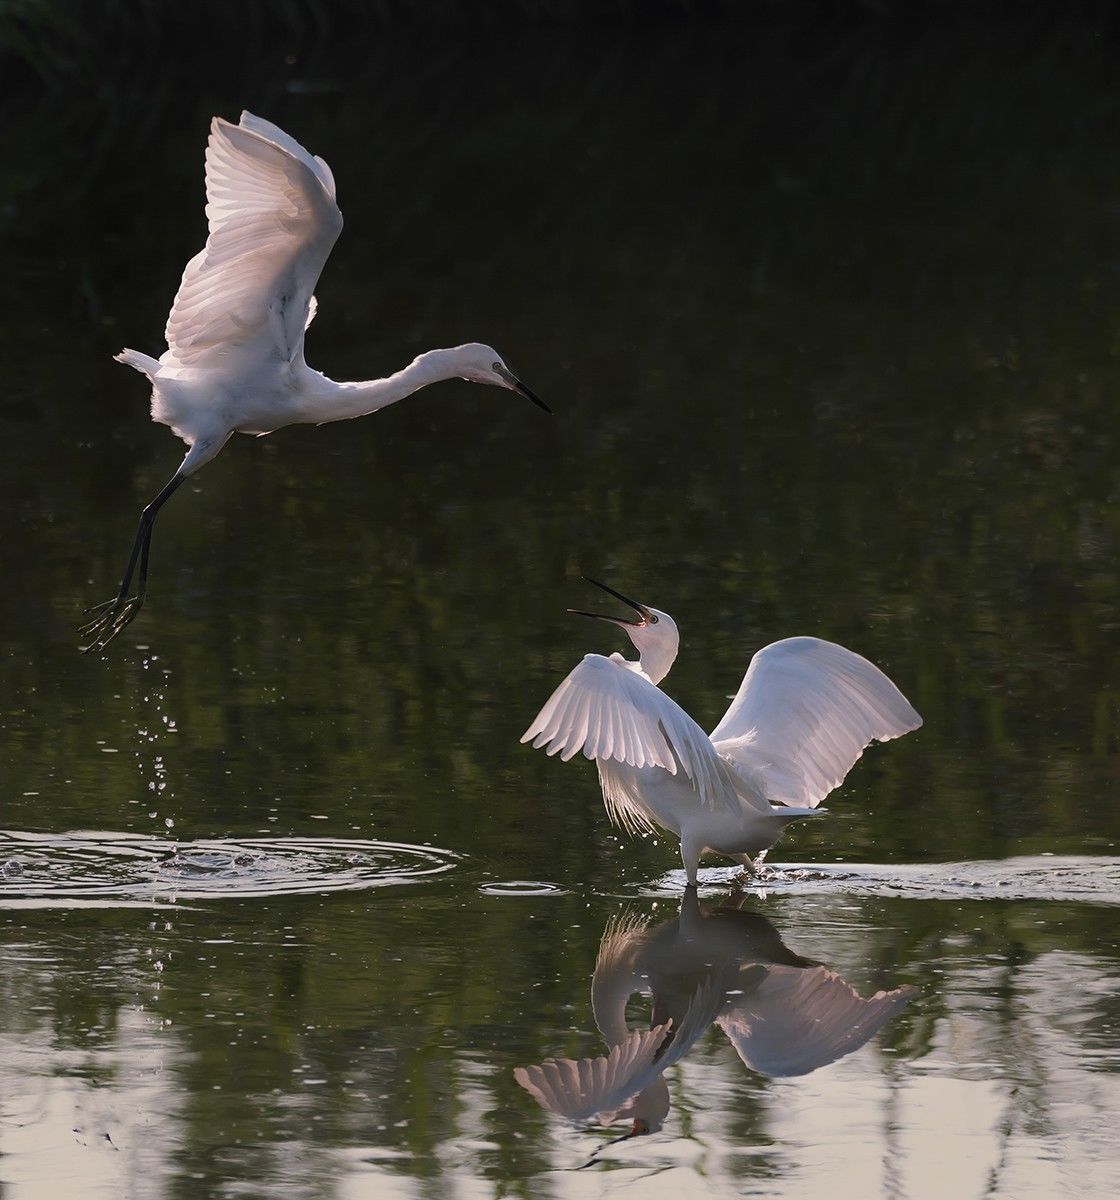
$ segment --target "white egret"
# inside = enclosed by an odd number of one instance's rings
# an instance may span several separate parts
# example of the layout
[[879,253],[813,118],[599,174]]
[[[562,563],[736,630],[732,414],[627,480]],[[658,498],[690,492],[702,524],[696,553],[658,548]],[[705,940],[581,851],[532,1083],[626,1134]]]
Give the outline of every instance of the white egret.
[[[579,1060],[555,1059],[515,1069],[515,1079],[546,1109],[576,1122],[632,1120],[631,1136],[658,1131],[668,1113],[671,1099],[662,1074],[681,1059],[710,1025],[717,1024],[747,1068],[773,1078],[805,1075],[861,1048],[918,993],[910,984],[862,998],[841,976],[819,962],[799,956],[786,947],[774,926],[761,915],[724,906],[702,910],[693,889],[685,892],[678,917],[651,928],[644,917],[612,920],[603,933],[592,981],[591,996],[595,1022],[610,1049],[607,1055]],[[634,993],[652,998],[652,1029],[631,1031],[626,1020],[627,1004]]]
[[[148,377],[152,385],[151,412],[154,421],[168,425],[190,448],[174,476],[143,511],[120,588],[114,598],[85,610],[92,617],[80,631],[92,639],[84,651],[104,649],[136,615],[145,600],[152,529],[158,511],[182,482],[215,456],[234,432],[261,436],[291,424],[332,422],[370,414],[438,381],[457,378],[514,390],[549,412],[547,406],[511,372],[496,350],[478,343],[428,351],[388,378],[359,382],[336,382],[306,366],[303,334],[316,313],[315,284],[343,225],[330,168],[275,125],[244,111],[237,126],[214,117],[206,151],[206,212],[210,229],[205,247],[186,266],[164,331],[168,349],[158,360],[128,348],[115,357]],[[137,592],[129,594],[138,567]]]
[[820,801],[839,784],[870,742],[890,740],[921,726],[921,718],[887,676],[866,659],[838,645],[812,637],[793,637],[773,643],[755,653],[736,696],[711,736],[658,687],[678,655],[678,627],[668,614],[636,602],[605,585],[589,580],[635,610],[636,620],[570,610],[623,627],[639,652],[638,662],[589,653],[552,694],[521,739],[566,761],[580,751],[597,764],[605,804],[611,821],[633,833],[662,828],[678,836],[688,885],[696,886],[699,857],[710,850],[748,866],[778,840],[789,822],[816,814]]

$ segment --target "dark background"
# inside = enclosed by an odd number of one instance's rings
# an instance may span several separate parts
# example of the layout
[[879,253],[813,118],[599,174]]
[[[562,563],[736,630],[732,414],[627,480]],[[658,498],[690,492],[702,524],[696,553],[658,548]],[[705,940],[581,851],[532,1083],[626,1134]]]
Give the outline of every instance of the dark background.
[[[97,1147],[111,1128],[140,1195],[324,1195],[374,1142],[419,1194],[444,1195],[447,1174],[493,1182],[495,1194],[550,1195],[528,1178],[589,1153],[587,1134],[558,1134],[512,1081],[511,1067],[549,1055],[599,1053],[585,993],[602,930],[625,897],[671,917],[675,845],[619,838],[605,820],[593,767],[534,754],[516,741],[550,691],[585,651],[625,649],[615,633],[564,613],[595,604],[584,571],[676,616],[683,645],[665,688],[711,729],[759,645],[800,632],[840,640],[887,669],[926,719],[922,731],[867,753],[819,820],[795,829],[769,860],[904,864],[986,859],[991,889],[975,902],[789,893],[758,902],[795,949],[832,964],[863,993],[913,981],[922,997],[851,1069],[871,1088],[960,1083],[936,1114],[883,1101],[882,1134],[837,1142],[900,1171],[915,1143],[957,1165],[947,1112],[982,1078],[984,1122],[1012,1147],[992,1170],[1059,1162],[1100,1195],[1115,1158],[1105,1090],[1116,1064],[1115,945],[1106,870],[1081,865],[1089,905],[998,901],[1003,858],[1049,853],[1114,859],[1117,844],[1120,297],[1118,102],[1113,5],[397,3],[8,3],[0,5],[0,268],[8,300],[0,327],[0,799],[4,829],[0,897],[17,905],[35,871],[46,894],[91,871],[114,905],[137,862],[49,837],[74,828],[180,839],[271,837],[306,886],[313,871],[284,837],[427,843],[461,856],[455,870],[414,888],[248,899],[259,863],[228,876],[229,897],[176,908],[5,908],[0,953],[0,1182],[63,1159],[12,1151],[45,1111]],[[210,117],[247,108],[275,121],[332,165],[347,225],[321,281],[307,359],[337,379],[382,376],[431,346],[491,342],[557,411],[552,420],[504,393],[448,382],[365,420],[233,441],[160,515],[149,605],[103,659],[78,654],[79,612],[115,589],[140,508],[173,472],[184,448],[147,418],[144,381],[111,359],[124,344],[155,355],[182,265],[204,242],[202,153]],[[671,1166],[689,1122],[740,1154],[696,1189],[769,1171],[796,1184],[800,1162],[781,1092],[709,1041],[694,1103],[649,1154]],[[553,885],[532,899],[478,890],[518,879]],[[84,1096],[77,1116],[40,1102],[55,1087]],[[843,1073],[827,1115],[848,1106]]]

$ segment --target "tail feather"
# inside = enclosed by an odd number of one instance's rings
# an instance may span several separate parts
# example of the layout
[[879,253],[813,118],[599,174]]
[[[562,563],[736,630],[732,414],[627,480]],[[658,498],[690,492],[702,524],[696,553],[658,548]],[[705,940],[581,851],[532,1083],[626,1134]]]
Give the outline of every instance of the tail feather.
[[824,808],[798,807],[779,805],[774,805],[771,809],[772,815],[786,822],[827,814],[828,810]]
[[136,350],[126,348],[114,356],[115,360],[125,364],[153,379],[160,370],[160,363],[155,359]]

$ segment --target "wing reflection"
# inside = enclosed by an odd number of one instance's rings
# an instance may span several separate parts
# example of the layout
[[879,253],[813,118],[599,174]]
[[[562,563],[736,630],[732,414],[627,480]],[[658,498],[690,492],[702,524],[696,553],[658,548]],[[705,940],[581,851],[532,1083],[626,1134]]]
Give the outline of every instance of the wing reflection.
[[[546,1109],[574,1121],[633,1122],[628,1137],[660,1130],[671,1101],[663,1072],[684,1057],[712,1023],[720,1027],[748,1069],[773,1077],[803,1076],[864,1046],[918,991],[907,985],[863,998],[835,972],[818,962],[796,955],[785,946],[773,925],[761,915],[724,905],[701,908],[695,890],[686,890],[677,918],[650,928],[647,918],[624,915],[609,922],[602,937],[592,983],[592,1005],[596,1024],[610,1049],[606,1055],[581,1059],[554,1059],[515,1070],[515,1079]],[[635,992],[652,997],[651,1029],[631,1030],[626,1023],[626,1004]]]

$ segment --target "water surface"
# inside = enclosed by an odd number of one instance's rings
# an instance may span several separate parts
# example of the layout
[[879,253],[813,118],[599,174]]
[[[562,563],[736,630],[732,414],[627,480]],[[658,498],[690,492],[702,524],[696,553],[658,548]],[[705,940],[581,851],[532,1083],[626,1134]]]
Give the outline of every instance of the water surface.
[[[1047,1197],[1120,1191],[1114,1129],[1120,1064],[1118,575],[1116,93],[1107,53],[1091,26],[894,32],[872,16],[841,29],[494,30],[491,39],[352,38],[317,30],[161,54],[158,27],[67,63],[120,74],[77,93],[58,75],[5,93],[5,273],[15,303],[0,332],[8,376],[0,406],[0,564],[0,1191],[8,1197],[744,1196]],[[536,755],[516,741],[540,703],[582,653],[622,648],[614,632],[565,614],[589,603],[584,571],[675,615],[683,648],[665,688],[711,729],[759,645],[804,632],[846,643],[887,669],[926,719],[922,731],[866,754],[821,819],[795,829],[738,897],[722,863],[707,864],[701,901],[767,922],[790,955],[823,964],[862,997],[905,987],[914,994],[868,1043],[806,1074],[776,1078],[747,1066],[715,1026],[664,1076],[672,1103],[660,1132],[606,1144],[629,1125],[567,1124],[517,1085],[515,1067],[606,1054],[589,996],[601,939],[612,923],[676,921],[681,881],[675,846],[610,830],[591,766]],[[146,420],[143,382],[110,359],[123,343],[155,353],[179,270],[202,241],[201,148],[209,115],[247,106],[279,121],[333,164],[347,225],[323,280],[307,357],[340,379],[388,373],[428,346],[491,341],[558,414],[467,384],[445,384],[362,422],[235,441],[168,504],[155,533],[151,603],[103,660],[77,654],[77,615],[115,587],[140,509],[176,468],[181,447]],[[649,1028],[650,1000],[633,997],[629,1026]]]

